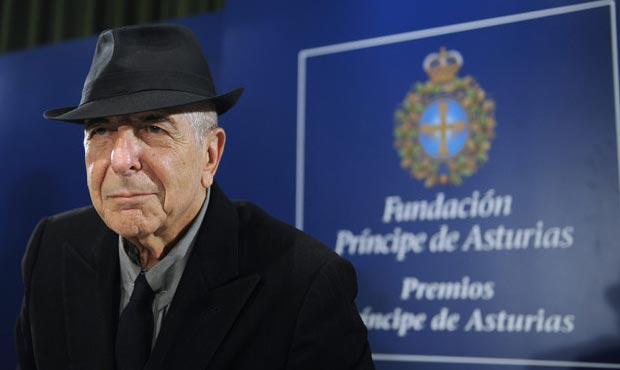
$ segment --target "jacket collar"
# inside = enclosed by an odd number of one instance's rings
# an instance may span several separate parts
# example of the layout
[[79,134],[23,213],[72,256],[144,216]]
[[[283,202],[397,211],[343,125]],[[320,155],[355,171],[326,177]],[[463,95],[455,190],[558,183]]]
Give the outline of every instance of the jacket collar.
[[173,368],[194,369],[204,369],[229,330],[247,299],[259,280],[258,276],[239,277],[238,215],[235,208],[215,183],[211,189],[211,196],[205,219],[198,235],[176,293],[166,317],[146,368],[148,370]]
[[117,235],[105,227],[102,222],[102,232],[89,245],[79,246],[67,243],[63,244],[63,293],[69,357],[74,368],[114,368],[114,343],[118,319],[120,288],[120,276],[118,260]]

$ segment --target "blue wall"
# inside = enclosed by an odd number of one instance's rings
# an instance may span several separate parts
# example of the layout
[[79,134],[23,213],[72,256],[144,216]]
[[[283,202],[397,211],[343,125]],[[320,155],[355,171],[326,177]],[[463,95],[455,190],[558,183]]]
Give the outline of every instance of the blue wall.
[[[436,1],[272,1],[266,5],[257,2],[229,0],[224,12],[177,21],[192,28],[201,39],[220,92],[242,85],[247,89],[237,106],[220,119],[228,134],[226,151],[217,179],[230,197],[249,199],[290,224],[295,222],[295,201],[298,52],[309,48],[573,4],[583,1]],[[13,327],[21,299],[19,262],[31,230],[41,217],[89,203],[83,167],[82,131],[79,126],[46,121],[40,117],[47,108],[76,104],[96,41],[96,37],[0,56],[0,150],[6,159],[1,186],[0,234],[5,242],[0,249],[0,277],[5,283],[5,301],[0,307],[0,359],[7,369],[14,365]],[[541,139],[535,135],[527,136],[515,126],[502,132],[505,145],[498,144],[491,158],[507,158],[489,162],[487,172],[479,171],[473,187],[429,189],[409,178],[399,180],[402,188],[386,189],[388,180],[377,172],[368,173],[369,183],[383,195],[389,189],[406,195],[408,191],[430,200],[438,190],[461,198],[475,189],[496,186],[515,194],[537,193],[534,203],[556,197],[553,204],[572,201],[575,188],[568,188],[560,194],[553,193],[572,177],[555,176],[563,157],[580,175],[597,177],[593,182],[581,181],[578,186],[595,186],[579,204],[578,213],[608,221],[600,228],[587,227],[607,242],[616,236],[612,223],[618,220],[618,194],[615,125],[607,119],[614,106],[609,96],[611,70],[592,72],[604,93],[592,102],[578,93],[567,119],[578,113],[580,104],[588,105],[588,112],[599,103],[604,111],[600,118],[586,117],[600,123],[587,126],[594,130],[583,151],[571,151],[546,167],[540,157],[531,153],[514,162],[513,169],[504,165],[520,142]],[[306,150],[310,187],[307,229],[333,246],[336,228],[343,228],[346,216],[326,226],[317,221],[340,196],[350,188],[355,195],[367,189],[327,184],[333,169],[320,165],[339,153],[337,140],[323,152],[322,139],[345,136],[351,127],[334,118],[343,112],[323,109],[326,103],[343,98],[342,106],[355,108],[356,101],[344,89],[369,74],[369,84],[380,85],[384,76],[374,76],[363,68],[390,62],[404,54],[411,58],[411,67],[393,67],[412,73],[402,77],[403,89],[388,92],[398,97],[388,108],[386,151],[373,146],[351,147],[356,154],[379,152],[388,159],[377,164],[379,172],[386,163],[398,165],[390,136],[394,123],[391,114],[414,81],[424,80],[419,57],[441,45],[431,40],[413,51],[385,48],[385,54],[364,54],[360,63],[354,55],[345,54],[309,61],[309,114],[313,114],[314,131],[310,130]],[[609,52],[609,40],[595,37],[609,27],[608,19],[600,15],[607,7],[587,13],[593,18],[568,17],[565,25],[560,19],[519,24],[518,29],[467,33],[445,39],[469,51],[465,66],[480,66],[465,73],[485,77],[484,87],[493,93],[499,108],[519,112],[519,107],[538,106],[540,100],[529,101],[528,84],[506,75],[499,82],[496,61],[513,60],[515,70],[523,70],[528,61],[547,58],[539,53],[562,53],[575,60],[566,71],[567,76],[582,76],[578,70],[581,62],[594,65]],[[370,332],[374,347],[397,353],[539,358],[573,360],[567,354],[574,342],[590,342],[582,353],[595,353],[618,338],[618,302],[611,313],[602,308],[603,318],[617,321],[592,323],[594,329],[562,347],[546,348],[543,343],[555,343],[552,337],[519,335],[510,337],[509,346],[523,351],[511,352],[509,347],[486,353],[475,350],[483,343],[498,341],[491,336],[446,337],[433,332],[403,339]],[[399,279],[416,271],[398,264],[390,288],[373,285],[382,270],[387,273],[396,265],[383,261],[371,261],[351,256],[360,276],[360,306],[387,304],[395,297],[378,295],[375,289],[400,290]],[[518,256],[494,266],[495,260],[476,261],[474,265],[490,278],[502,282],[502,276],[525,271],[533,281],[516,287],[513,294],[506,293],[508,303],[530,294],[524,289],[546,274],[544,265],[528,270],[533,260]],[[620,254],[603,248],[604,274],[590,284],[618,284],[618,273],[610,278],[612,266],[620,261]],[[556,75],[536,75],[541,69],[532,68],[528,78],[540,81],[540,86],[554,85],[556,95],[574,85],[560,86],[549,80]],[[537,168],[550,176],[521,179],[510,184],[509,175],[520,169]],[[377,368],[396,369],[444,366],[403,362],[380,361]],[[345,209],[360,214],[360,226],[382,209],[380,202],[359,212],[357,208]],[[446,261],[432,276],[443,281],[462,260]],[[590,44],[603,55],[571,55],[572,46]],[[564,269],[550,271],[554,284],[561,286]],[[584,79],[585,93],[596,93],[593,79]],[[597,148],[601,151],[588,162],[579,157]],[[540,346],[542,353],[533,353],[523,344],[529,342]],[[595,294],[583,298],[598,301],[600,308],[609,304]],[[583,317],[591,314],[583,301],[577,308]],[[340,80],[334,68],[352,74]],[[360,132],[360,143],[368,139],[373,132]],[[536,218],[528,214],[519,216],[524,224]],[[586,259],[589,253],[560,257]],[[571,126],[573,137],[579,138],[579,126]],[[570,286],[563,285],[561,296],[570,295]],[[359,176],[354,162],[350,165],[351,176]],[[425,264],[439,266],[439,260],[425,260]],[[613,340],[595,341],[604,333]],[[444,341],[459,348],[440,348]],[[592,361],[610,362],[602,357],[595,355]],[[610,300],[619,299],[620,293],[612,291]],[[590,207],[592,201],[602,202],[603,207]],[[517,92],[504,87],[513,82]],[[363,195],[349,199],[355,205]],[[533,298],[544,301],[539,290]],[[377,112],[379,107],[356,112]],[[519,93],[519,101],[507,102]],[[590,29],[585,36],[575,31]],[[501,70],[511,71],[510,66],[502,65]],[[544,209],[528,204],[526,209]],[[379,103],[365,100],[365,106]],[[587,226],[586,217],[577,219]],[[576,266],[574,259],[565,266]],[[413,190],[403,189],[410,183]]]

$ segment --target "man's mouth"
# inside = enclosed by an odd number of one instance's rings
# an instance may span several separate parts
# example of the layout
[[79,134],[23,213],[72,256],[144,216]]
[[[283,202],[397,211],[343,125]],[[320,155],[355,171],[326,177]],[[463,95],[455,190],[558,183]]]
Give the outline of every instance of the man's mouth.
[[149,192],[128,192],[122,191],[124,192],[118,192],[112,193],[106,196],[106,198],[121,200],[126,199],[138,199],[143,197],[147,197],[153,195],[155,195],[155,193]]

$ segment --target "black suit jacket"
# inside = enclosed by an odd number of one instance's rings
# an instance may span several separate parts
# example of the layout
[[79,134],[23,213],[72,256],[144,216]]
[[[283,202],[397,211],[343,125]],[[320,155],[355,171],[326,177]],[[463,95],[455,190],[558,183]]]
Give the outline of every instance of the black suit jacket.
[[[209,206],[176,293],[163,324],[146,368],[151,369],[373,369],[365,328],[354,305],[357,288],[355,272],[350,264],[309,236],[271,217],[249,202],[231,202],[214,184]],[[17,327],[17,349],[20,369],[114,369],[114,343],[118,317],[120,287],[117,234],[108,229],[93,209],[88,207],[41,220],[32,236],[23,261],[25,296]]]

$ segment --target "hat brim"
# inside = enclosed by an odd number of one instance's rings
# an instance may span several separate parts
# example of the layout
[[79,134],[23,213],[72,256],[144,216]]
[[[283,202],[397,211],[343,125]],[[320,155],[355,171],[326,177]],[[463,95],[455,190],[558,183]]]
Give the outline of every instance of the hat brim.
[[82,124],[84,120],[96,118],[130,114],[160,109],[171,108],[206,101],[214,103],[216,114],[221,115],[234,106],[243,92],[243,88],[238,88],[227,93],[211,97],[181,91],[167,90],[150,90],[121,95],[94,101],[77,106],[52,109],[45,111],[43,116],[47,119]]

